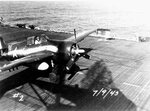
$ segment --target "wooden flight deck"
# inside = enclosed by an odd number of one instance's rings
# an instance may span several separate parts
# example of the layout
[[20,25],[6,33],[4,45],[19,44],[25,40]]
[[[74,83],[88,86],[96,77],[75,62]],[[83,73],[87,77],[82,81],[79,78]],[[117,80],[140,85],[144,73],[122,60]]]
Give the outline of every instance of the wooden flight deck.
[[[111,72],[116,91],[119,91],[119,94],[115,96],[106,95],[106,93],[102,96],[106,99],[99,99],[98,100],[99,96],[93,97],[97,99],[95,101],[91,99],[91,102],[87,102],[82,106],[84,107],[79,109],[84,110],[93,105],[93,111],[94,109],[94,104],[96,108],[95,111],[99,110],[108,111],[150,111],[150,69],[149,70],[150,62],[150,43],[146,42],[141,43],[139,42],[124,40],[120,40],[120,39],[104,41],[100,39],[96,38],[87,37],[85,40],[80,43],[80,47],[85,47],[90,48],[88,47],[95,49],[88,53],[91,57],[89,61],[81,57],[77,63],[81,68],[88,68],[97,61],[104,60],[107,67]],[[43,104],[39,100],[39,99],[34,93],[30,87],[29,84],[25,84],[23,87],[19,87],[16,89],[11,90],[4,95],[0,101],[0,111],[11,111],[9,110],[16,111],[45,111],[46,109]],[[34,86],[45,99],[51,104],[54,103],[55,95],[45,90],[38,89],[38,87]],[[88,72],[83,70],[84,74],[77,74],[72,80],[68,81],[68,84],[79,84],[80,87],[82,87],[82,78],[86,77],[86,72]],[[11,34],[4,29],[4,27],[0,27],[1,36],[9,37]],[[75,106],[76,104],[64,98],[61,98],[61,102],[65,104],[69,104],[71,106]],[[0,80],[11,74],[9,72],[5,72],[0,74]],[[23,101],[18,101],[21,99],[21,95],[23,95]],[[17,29],[13,28],[12,33],[18,34],[14,32],[13,31]],[[18,94],[18,96],[14,98],[14,94]],[[62,36],[68,37],[69,35],[66,34]],[[99,91],[103,88],[95,89]],[[75,110],[74,108],[69,110]],[[26,29],[22,29],[22,31]],[[39,32],[42,33],[44,32]],[[23,69],[18,69],[21,70]]]

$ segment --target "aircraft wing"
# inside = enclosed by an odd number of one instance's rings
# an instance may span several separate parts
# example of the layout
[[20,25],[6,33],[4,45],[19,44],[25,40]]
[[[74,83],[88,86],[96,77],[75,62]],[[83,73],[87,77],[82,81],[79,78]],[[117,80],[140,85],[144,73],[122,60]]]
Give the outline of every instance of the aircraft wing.
[[27,56],[22,58],[18,59],[15,60],[10,62],[10,63],[7,64],[2,67],[0,67],[0,72],[2,72],[19,66],[24,66],[25,64],[32,63],[38,61],[40,61],[49,57],[53,55],[53,53],[47,52],[49,53],[45,52],[40,52],[42,53],[38,53]]
[[97,31],[97,29],[93,29],[95,30],[91,30],[85,31],[76,35],[76,39],[75,40],[75,35],[72,36],[64,40],[64,41],[68,41],[77,42],[77,43],[81,41],[90,34]]

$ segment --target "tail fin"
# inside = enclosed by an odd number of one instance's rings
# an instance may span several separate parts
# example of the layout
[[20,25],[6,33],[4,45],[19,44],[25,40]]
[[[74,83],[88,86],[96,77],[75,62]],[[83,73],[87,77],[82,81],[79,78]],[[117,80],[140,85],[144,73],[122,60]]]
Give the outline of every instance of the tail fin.
[[4,54],[3,53],[8,51],[8,47],[6,43],[5,42],[1,36],[0,39],[0,55]]

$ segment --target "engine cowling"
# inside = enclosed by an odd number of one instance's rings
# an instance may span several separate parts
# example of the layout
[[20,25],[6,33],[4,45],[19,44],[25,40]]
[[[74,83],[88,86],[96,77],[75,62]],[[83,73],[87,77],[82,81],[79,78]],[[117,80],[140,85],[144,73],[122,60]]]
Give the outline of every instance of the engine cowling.
[[69,60],[72,55],[71,51],[72,49],[75,45],[75,43],[71,42],[63,42],[59,44],[58,47],[58,52],[56,57],[56,61],[61,63],[65,63]]
[[76,57],[75,56],[85,52],[84,50],[79,48],[79,47],[76,43],[72,42],[61,42],[58,46],[58,52],[56,57],[55,58],[57,59],[54,59],[58,62],[57,63],[61,64],[65,64],[69,61],[71,60],[69,59],[75,59],[73,60],[74,62]]

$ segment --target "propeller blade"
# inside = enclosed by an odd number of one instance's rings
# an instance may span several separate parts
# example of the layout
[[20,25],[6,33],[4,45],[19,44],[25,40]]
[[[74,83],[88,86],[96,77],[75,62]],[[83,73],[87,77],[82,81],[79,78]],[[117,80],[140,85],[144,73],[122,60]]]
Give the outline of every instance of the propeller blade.
[[90,55],[86,54],[93,50],[93,48],[81,48],[79,49],[84,50],[84,53],[80,53],[80,58],[81,56],[84,57],[86,59],[90,59]]
[[74,28],[74,31],[75,41],[77,44],[76,37],[76,30]]
[[90,59],[90,56],[88,54],[84,54],[83,57],[86,59]]
[[74,28],[74,32],[75,40],[76,48],[78,48],[76,36],[76,30]]
[[86,54],[95,49],[91,48],[79,48],[85,50],[85,52]]
[[83,68],[85,69],[80,69],[79,71],[89,70],[89,68]]
[[69,71],[72,66],[75,62],[75,58],[74,57],[70,59],[66,66],[67,71]]

